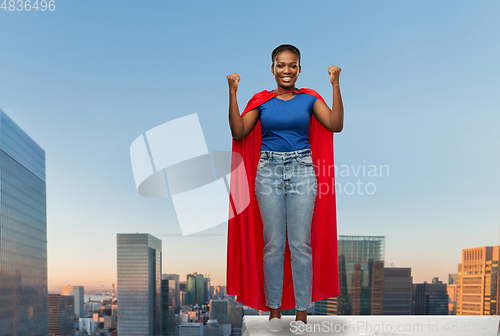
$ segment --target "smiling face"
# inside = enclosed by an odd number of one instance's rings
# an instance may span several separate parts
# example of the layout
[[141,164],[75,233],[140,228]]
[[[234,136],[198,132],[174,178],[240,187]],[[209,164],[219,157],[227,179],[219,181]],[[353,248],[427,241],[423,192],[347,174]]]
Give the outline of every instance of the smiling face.
[[272,73],[274,76],[278,87],[285,89],[291,90],[295,88],[295,84],[297,80],[298,76],[300,72],[300,66],[298,62],[297,56],[292,52],[288,50],[284,50],[278,54],[272,67]]

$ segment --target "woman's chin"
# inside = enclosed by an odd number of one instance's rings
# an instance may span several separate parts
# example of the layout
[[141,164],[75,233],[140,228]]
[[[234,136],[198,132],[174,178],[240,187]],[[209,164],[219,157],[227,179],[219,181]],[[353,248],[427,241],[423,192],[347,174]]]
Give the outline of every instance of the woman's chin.
[[295,81],[293,82],[284,82],[278,83],[277,81],[277,85],[278,85],[284,88],[294,88],[295,86]]

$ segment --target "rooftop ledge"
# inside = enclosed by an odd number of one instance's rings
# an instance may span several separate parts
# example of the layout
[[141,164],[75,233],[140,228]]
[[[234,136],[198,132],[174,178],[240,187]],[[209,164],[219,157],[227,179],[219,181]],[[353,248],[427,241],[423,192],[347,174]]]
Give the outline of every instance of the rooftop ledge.
[[[410,336],[433,335],[440,336],[444,335],[455,336],[498,336],[500,316],[474,316],[420,315],[365,315],[359,316],[308,315],[305,331],[307,336],[319,335],[366,336]],[[295,315],[281,315],[282,330],[277,333],[267,331],[266,326],[269,316],[250,316],[243,316],[242,336],[261,335],[294,335],[290,332],[299,328],[295,325]]]

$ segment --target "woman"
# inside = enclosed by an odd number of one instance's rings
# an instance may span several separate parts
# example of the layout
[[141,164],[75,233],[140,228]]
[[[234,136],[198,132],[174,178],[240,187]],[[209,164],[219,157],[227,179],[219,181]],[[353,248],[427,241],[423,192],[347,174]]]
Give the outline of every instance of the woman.
[[[291,292],[287,268],[283,266],[290,254],[294,302],[297,311],[296,321],[301,324],[307,323],[307,308],[311,306],[311,302],[338,295],[338,276],[334,187],[334,176],[323,168],[333,168],[333,132],[340,132],[343,127],[343,107],[339,85],[340,67],[328,66],[333,92],[333,109],[329,108],[320,95],[312,89],[296,89],[295,84],[300,73],[300,52],[296,47],[287,44],[277,47],[272,53],[271,71],[278,86],[274,91],[262,91],[252,97],[240,117],[236,96],[240,76],[234,73],[227,77],[230,92],[229,121],[233,139],[233,152],[242,154],[247,177],[240,173],[234,158],[232,164],[231,191],[237,215],[229,220],[227,290],[229,294],[238,295],[238,301],[262,310],[262,304],[258,302],[260,279],[264,278],[265,305],[270,311],[268,330],[278,332],[281,328],[281,306],[291,306],[288,296]],[[243,211],[239,208],[242,182],[248,182],[248,191],[252,193],[254,186],[258,208],[255,212],[255,201],[251,196],[249,207]],[[322,191],[323,184],[331,188],[322,201]],[[257,265],[257,273],[250,270],[253,263]],[[241,246],[250,240],[254,246]],[[260,159],[257,164],[253,163],[256,154]],[[257,288],[253,292],[248,290],[249,285]],[[259,228],[264,240],[260,243]],[[252,251],[258,256],[252,258]],[[247,284],[241,278],[250,280]]]

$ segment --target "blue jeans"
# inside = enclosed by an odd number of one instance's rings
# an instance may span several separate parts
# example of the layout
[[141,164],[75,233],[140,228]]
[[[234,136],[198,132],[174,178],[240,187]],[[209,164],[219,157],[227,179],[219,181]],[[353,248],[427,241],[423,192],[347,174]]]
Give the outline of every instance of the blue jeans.
[[280,152],[261,150],[255,181],[255,190],[263,224],[264,243],[263,264],[265,286],[266,306],[275,309],[281,307],[281,303],[283,288],[283,273],[284,253],[286,245],[286,236],[288,232],[288,241],[291,254],[291,261],[296,310],[305,310],[311,306],[312,292],[312,268],[311,225],[317,191],[317,181],[310,148],[291,152]]

